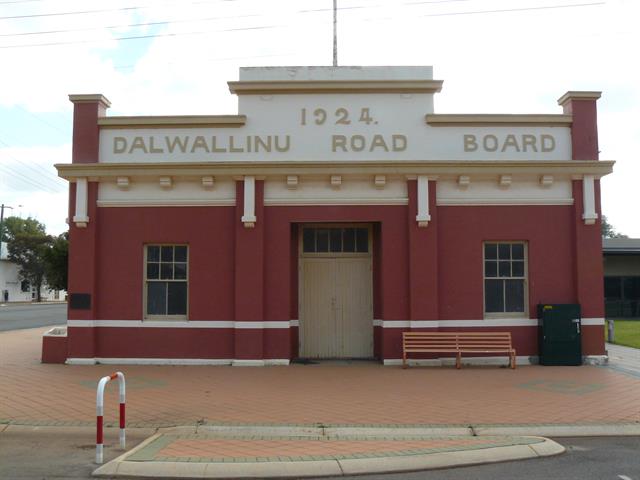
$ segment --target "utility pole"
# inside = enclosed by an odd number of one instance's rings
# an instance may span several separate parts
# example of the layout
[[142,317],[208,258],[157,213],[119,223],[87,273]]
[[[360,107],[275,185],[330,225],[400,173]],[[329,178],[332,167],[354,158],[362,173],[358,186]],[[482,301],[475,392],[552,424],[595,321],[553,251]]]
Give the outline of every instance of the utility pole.
[[3,204],[1,204],[0,207],[0,244],[2,243],[3,237],[3,228],[4,212],[5,208],[9,209],[13,209],[13,207]]
[[338,66],[337,41],[337,0],[333,0],[333,66],[336,67]]
[[5,208],[13,209],[14,208],[4,204],[1,204],[0,207],[0,256],[2,253],[2,248],[4,235],[3,234],[3,230],[4,212]]
[[[14,209],[14,207],[3,204],[1,204],[0,207],[0,244],[1,244],[4,237],[3,232],[4,211],[6,209]],[[20,208],[23,205],[19,205]]]

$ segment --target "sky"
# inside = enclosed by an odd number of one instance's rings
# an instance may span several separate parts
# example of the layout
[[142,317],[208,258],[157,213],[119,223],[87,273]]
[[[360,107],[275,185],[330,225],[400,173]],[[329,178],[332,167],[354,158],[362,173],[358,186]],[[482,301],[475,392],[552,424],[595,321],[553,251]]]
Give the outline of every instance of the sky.
[[[48,233],[59,234],[66,229],[68,183],[58,177],[53,164],[71,162],[72,107],[67,94],[102,93],[112,102],[108,115],[156,115],[237,114],[237,98],[228,92],[227,81],[238,79],[238,69],[243,66],[332,65],[332,0],[10,0],[0,0],[0,203],[10,206],[5,215],[32,216],[46,225]],[[598,107],[600,159],[617,161],[613,173],[602,180],[602,210],[616,231],[640,239],[640,218],[635,190],[640,173],[640,64],[637,60],[637,48],[640,43],[640,1],[631,0],[338,0],[338,65],[434,65],[434,78],[444,81],[443,91],[435,96],[435,113],[563,113],[556,100],[568,90],[603,91]]]

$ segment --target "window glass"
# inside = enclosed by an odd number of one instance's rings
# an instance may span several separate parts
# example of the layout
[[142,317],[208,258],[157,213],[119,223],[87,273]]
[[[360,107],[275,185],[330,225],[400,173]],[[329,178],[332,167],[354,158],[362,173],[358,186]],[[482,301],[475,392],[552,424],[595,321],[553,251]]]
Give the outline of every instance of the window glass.
[[362,227],[307,227],[303,229],[302,238],[302,245],[303,253],[369,253],[369,229]]
[[499,280],[485,280],[485,306],[486,312],[503,312],[504,308],[503,281]]
[[307,253],[311,253],[315,252],[315,229],[309,228],[303,228],[303,252]]
[[186,316],[187,312],[188,272],[188,247],[184,245],[147,245],[146,250],[146,278],[145,282],[146,290],[146,316]]
[[497,245],[495,244],[487,243],[489,244],[485,244],[485,259],[497,259]]
[[163,279],[173,279],[173,264],[171,263],[162,263],[161,266],[160,278]]
[[157,263],[148,263],[147,266],[147,279],[158,279],[159,277],[159,264]]
[[174,256],[175,256],[174,260],[177,262],[186,262],[187,260],[187,247],[185,246],[176,246],[174,250]]
[[524,312],[524,280],[505,280],[505,311],[510,312]]
[[497,262],[493,261],[485,261],[485,276],[488,277],[497,277]]
[[158,246],[148,246],[147,249],[147,261],[152,262],[159,262],[160,260],[160,247]]
[[526,267],[525,262],[525,243],[494,242],[484,244],[485,313],[526,313],[526,301],[527,296],[525,278]]
[[185,263],[175,263],[174,266],[174,279],[179,280],[184,280],[188,277],[186,277],[187,273],[187,264]]
[[152,315],[166,315],[166,296],[167,282],[148,282],[147,299],[147,314]]
[[330,230],[330,252],[342,252],[342,229],[335,228]]
[[513,244],[512,243],[511,248],[512,259],[517,260],[524,260],[524,245],[522,244]]
[[499,276],[502,277],[510,277],[511,275],[511,263],[508,261],[500,261],[498,262],[499,268]]
[[187,295],[187,286],[186,282],[172,282],[168,284],[168,290],[167,313],[169,315],[186,315]]
[[165,246],[161,247],[161,261],[164,262],[172,262],[173,260],[173,247],[171,246]]
[[316,252],[328,252],[329,244],[329,233],[328,229],[317,229],[316,232]]
[[625,300],[635,300],[640,299],[640,278],[634,277],[627,277],[623,279],[623,288],[624,296]]
[[355,228],[345,228],[343,235],[343,251],[348,253],[355,252],[355,242],[356,244],[355,235]]
[[356,250],[360,253],[364,253],[368,252],[368,229],[364,228],[356,228]]
[[515,261],[511,263],[512,269],[512,276],[517,277],[524,277],[524,261]]
[[612,299],[622,299],[621,277],[605,277],[604,282],[605,297]]

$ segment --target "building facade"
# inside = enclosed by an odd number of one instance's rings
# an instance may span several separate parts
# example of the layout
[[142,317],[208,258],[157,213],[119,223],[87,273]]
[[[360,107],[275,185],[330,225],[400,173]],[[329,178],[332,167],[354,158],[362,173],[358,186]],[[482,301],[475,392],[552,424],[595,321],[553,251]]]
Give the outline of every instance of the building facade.
[[44,352],[71,363],[159,363],[251,365],[284,364],[299,358],[375,358],[386,364],[399,364],[403,330],[466,330],[511,331],[520,363],[535,361],[538,351],[537,303],[577,303],[581,304],[583,354],[590,359],[602,358],[604,351],[599,179],[612,171],[613,162],[598,160],[596,101],[600,92],[568,92],[558,100],[564,112],[552,115],[434,114],[433,98],[442,86],[429,67],[278,67],[241,69],[239,81],[229,82],[230,91],[238,96],[238,114],[221,116],[107,117],[108,101],[101,95],[70,95],[74,108],[73,162],[57,166],[60,176],[70,181],[70,226],[69,317],[67,333],[45,341]]
[[604,238],[603,243],[604,277],[605,313],[606,318],[640,318],[640,239],[626,238]]
[[[36,288],[27,281],[22,279],[19,274],[20,268],[16,263],[12,262],[8,259],[8,250],[6,242],[0,243],[0,303],[19,302],[29,302],[37,300],[37,293]],[[51,301],[64,300],[67,292],[49,289],[46,283],[41,286],[41,300],[46,301]]]

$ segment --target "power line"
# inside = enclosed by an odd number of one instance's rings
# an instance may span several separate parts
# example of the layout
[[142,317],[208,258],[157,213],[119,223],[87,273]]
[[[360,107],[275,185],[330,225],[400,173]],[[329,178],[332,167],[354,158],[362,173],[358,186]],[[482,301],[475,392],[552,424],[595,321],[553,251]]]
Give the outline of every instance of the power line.
[[249,14],[245,15],[239,15],[223,17],[218,16],[214,17],[165,21],[137,23],[125,25],[115,25],[99,27],[89,27],[73,29],[67,29],[43,31],[6,34],[0,34],[0,37],[11,37],[33,35],[39,35],[63,33],[67,33],[87,31],[97,31],[105,29],[132,28],[146,26],[154,26],[174,24],[211,21],[233,19],[256,17],[263,16],[256,14]]
[[[130,11],[153,8],[157,8],[199,4],[206,4],[212,2],[200,1],[185,2],[169,4],[125,7],[106,9],[63,12],[54,12],[38,14],[34,14],[20,15],[0,17],[0,20],[13,20],[37,18],[57,16],[80,15],[99,13]],[[227,2],[236,0],[219,0],[215,3]]]
[[469,15],[479,14],[500,13],[540,10],[554,9],[578,7],[596,6],[605,4],[606,2],[602,1],[600,2],[577,4],[554,5],[535,7],[526,7],[511,9],[481,10],[481,11],[453,12],[449,13],[431,14],[419,15],[419,17],[433,17],[446,16]]
[[44,0],[14,0],[12,1],[4,1],[0,2],[0,4],[18,4],[25,3],[40,2]]
[[115,38],[94,40],[67,41],[63,42],[53,42],[34,44],[10,45],[0,46],[0,49],[19,48],[41,47],[95,43],[103,43],[109,41],[123,41],[154,38],[173,37],[188,35],[199,35],[223,32],[259,30],[273,29],[281,27],[281,25],[268,25],[266,26],[246,27],[215,30],[192,32],[171,33],[161,34],[154,34]]
[[[224,57],[217,57],[211,58],[199,59],[199,62],[226,61],[229,60],[235,60],[254,59],[261,58],[284,57],[289,56],[295,54],[295,52],[289,52],[291,53],[274,54],[256,55],[246,56]],[[116,70],[122,70],[133,69],[138,65],[134,64],[132,65],[116,66],[112,67]],[[192,60],[185,60],[182,62],[163,62],[162,65],[173,65],[182,63],[186,62],[191,64]]]
[[34,187],[38,189],[43,189],[51,193],[62,193],[62,190],[58,190],[47,186],[42,184],[36,180],[32,179],[21,173],[11,168],[4,164],[0,164],[0,170],[4,170],[5,172],[9,174],[9,178],[18,180],[29,186],[33,188]]
[[67,127],[66,131],[64,131],[56,126],[56,125],[50,123],[39,116],[29,111],[20,105],[16,105],[16,107],[23,111],[25,113],[31,116],[42,123],[54,129],[63,134],[67,135],[71,133],[68,127]]
[[[53,177],[46,177],[46,170],[41,170],[36,168],[24,161],[5,153],[6,156],[18,163],[23,165],[36,175],[36,177],[43,180],[42,183],[39,179],[30,178],[14,170],[14,174],[20,175],[27,179],[34,184],[36,184],[42,188],[44,188],[55,191],[56,194],[61,191],[62,186],[53,182]],[[0,143],[7,148],[13,148],[9,145],[0,139]],[[5,164],[0,166],[10,170],[9,166]],[[48,184],[43,182],[50,182]]]

